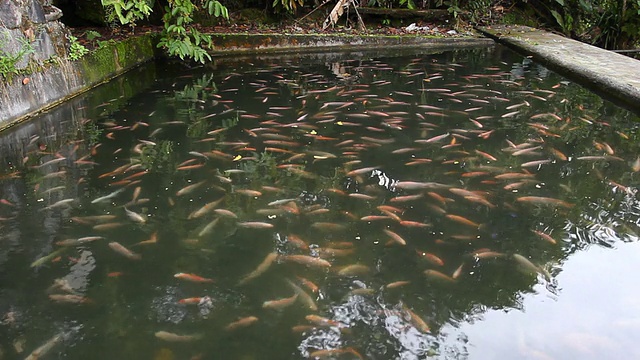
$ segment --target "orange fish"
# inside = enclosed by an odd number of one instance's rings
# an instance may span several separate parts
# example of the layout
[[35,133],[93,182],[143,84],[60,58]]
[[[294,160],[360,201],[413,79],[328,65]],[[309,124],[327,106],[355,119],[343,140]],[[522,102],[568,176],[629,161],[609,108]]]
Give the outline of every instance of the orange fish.
[[195,304],[195,305],[199,304],[202,300],[206,298],[207,297],[193,297],[189,298],[184,298],[179,300],[178,303],[181,304],[190,305]]
[[536,230],[532,230],[533,234],[534,233],[544,240],[552,244],[557,244],[557,241],[554,239],[549,235],[543,232]]
[[394,232],[390,230],[386,229],[383,230],[392,240],[401,245],[406,245],[406,242],[401,236]]
[[421,257],[430,262],[431,264],[439,266],[443,266],[444,265],[444,261],[442,259],[435,255],[430,253],[421,251],[416,249],[416,253]]
[[110,242],[108,245],[111,249],[127,258],[131,260],[140,260],[142,256],[131,251],[119,243],[117,242]]
[[496,158],[490,154],[481,151],[476,149],[475,152],[485,158],[492,161],[497,161],[497,158]]
[[309,315],[305,316],[305,319],[314,324],[320,326],[339,326],[343,325],[343,324],[337,321],[326,318],[316,315],[311,314],[313,315]]
[[398,223],[401,225],[407,227],[418,227],[422,228],[429,227],[432,225],[430,224],[414,221],[403,220]]
[[264,308],[279,310],[289,306],[293,304],[295,302],[299,295],[298,294],[294,294],[293,296],[286,298],[277,299],[275,300],[265,301],[262,306]]
[[305,278],[298,276],[296,276],[300,283],[310,291],[317,294],[319,290],[319,287],[315,284],[309,280]]
[[141,241],[134,245],[135,246],[140,245],[144,245],[153,244],[157,243],[157,232],[154,232],[148,240],[145,240]]
[[424,273],[428,278],[440,281],[449,282],[456,282],[454,281],[456,280],[451,277],[436,270],[430,269],[429,270],[425,270]]
[[257,317],[253,316],[248,316],[250,317],[245,317],[238,320],[229,324],[225,327],[225,330],[230,331],[232,331],[241,328],[246,327],[258,321],[259,320]]
[[558,206],[562,207],[569,208],[573,207],[574,205],[558,199],[546,197],[532,196],[526,196],[517,198],[517,202],[525,202],[532,203],[540,205],[545,205]]
[[459,215],[448,214],[444,216],[451,220],[459,223],[465,225],[472,227],[477,228],[481,225],[472,221]]
[[331,267],[331,263],[323,259],[318,258],[307,255],[281,255],[280,257],[281,261],[288,262],[292,262],[304,265],[318,267]]
[[187,281],[199,283],[213,283],[214,281],[213,279],[207,278],[202,277],[194,274],[186,273],[177,273],[174,275],[174,279],[175,278]]

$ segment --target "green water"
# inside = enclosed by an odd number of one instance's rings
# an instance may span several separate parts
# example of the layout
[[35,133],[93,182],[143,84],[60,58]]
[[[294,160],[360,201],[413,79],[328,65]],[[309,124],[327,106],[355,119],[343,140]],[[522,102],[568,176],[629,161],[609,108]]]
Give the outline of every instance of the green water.
[[[631,333],[640,329],[632,320],[623,331],[601,334],[590,328],[568,338],[574,342],[535,338],[529,330],[541,326],[526,311],[550,300],[561,318],[564,309],[591,311],[594,305],[562,300],[573,281],[563,283],[564,267],[575,257],[635,243],[639,229],[637,116],[620,109],[561,77],[501,47],[430,54],[416,49],[413,54],[364,54],[223,59],[205,68],[188,69],[174,64],[157,64],[139,70],[5,134],[2,140],[0,287],[0,348],[5,359],[24,358],[47,341],[51,346],[41,358],[94,359],[269,359],[328,358],[351,359],[496,358],[597,358],[633,346]],[[506,336],[514,328],[494,313],[520,313],[518,336]],[[572,343],[597,342],[616,345],[578,351]],[[280,309],[264,308],[264,301],[292,298]],[[600,322],[608,322],[606,306],[617,303],[603,297]],[[615,270],[603,270],[590,278],[607,281]],[[251,279],[245,279],[266,259],[274,260]],[[185,281],[179,273],[200,275],[201,282]],[[582,266],[570,274],[591,274]],[[568,322],[579,324],[579,316],[567,316]],[[116,251],[116,243],[132,252]],[[301,277],[313,283],[317,289],[305,285]],[[179,301],[197,297],[192,305]]]

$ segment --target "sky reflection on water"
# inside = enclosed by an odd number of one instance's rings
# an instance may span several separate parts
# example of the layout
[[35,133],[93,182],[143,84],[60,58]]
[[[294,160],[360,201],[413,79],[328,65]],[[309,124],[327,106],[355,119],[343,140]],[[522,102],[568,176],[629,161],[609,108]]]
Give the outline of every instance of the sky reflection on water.
[[523,300],[523,309],[489,310],[481,316],[481,320],[463,324],[457,329],[448,330],[454,333],[458,331],[468,336],[470,359],[581,359],[640,359],[640,349],[636,345],[640,329],[640,293],[637,276],[640,272],[640,242],[627,243],[617,242],[614,249],[596,246],[572,254],[562,265],[562,271],[556,278],[560,286],[557,296],[549,293],[542,285],[535,286],[536,293],[525,296]]

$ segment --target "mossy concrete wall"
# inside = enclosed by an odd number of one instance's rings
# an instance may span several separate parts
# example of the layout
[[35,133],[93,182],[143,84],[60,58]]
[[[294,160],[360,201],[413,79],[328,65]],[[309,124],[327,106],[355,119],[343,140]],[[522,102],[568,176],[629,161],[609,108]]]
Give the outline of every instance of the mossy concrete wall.
[[152,35],[137,36],[117,43],[108,43],[104,46],[87,54],[79,60],[73,61],[62,59],[51,60],[29,75],[15,76],[9,82],[0,82],[0,129],[10,126],[50,108],[99,84],[109,80],[155,57],[155,47],[156,41]]
[[316,51],[337,50],[343,49],[348,50],[382,48],[387,49],[409,47],[444,47],[451,49],[473,46],[489,46],[494,44],[493,40],[482,37],[441,37],[405,34],[396,36],[374,35],[343,35],[339,34],[321,35],[297,34],[219,34],[213,33],[212,37],[214,49],[208,52],[215,56],[247,53]]

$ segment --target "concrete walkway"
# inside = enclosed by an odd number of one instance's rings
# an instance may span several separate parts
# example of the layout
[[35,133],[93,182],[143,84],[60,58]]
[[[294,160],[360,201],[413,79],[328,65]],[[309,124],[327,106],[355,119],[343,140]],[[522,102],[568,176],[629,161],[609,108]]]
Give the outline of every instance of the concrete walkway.
[[508,46],[572,80],[609,99],[635,112],[640,114],[640,61],[632,58],[573,40],[562,36],[529,27],[528,26],[502,26],[480,27],[480,31],[499,42]]

